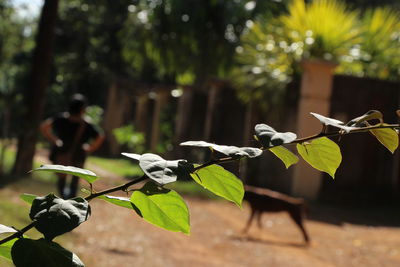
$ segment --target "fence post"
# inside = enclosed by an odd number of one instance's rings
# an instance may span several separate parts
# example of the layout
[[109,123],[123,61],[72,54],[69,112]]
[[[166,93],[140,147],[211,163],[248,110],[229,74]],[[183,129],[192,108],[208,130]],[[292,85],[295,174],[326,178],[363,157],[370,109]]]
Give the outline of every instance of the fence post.
[[[314,112],[325,116],[329,116],[334,69],[336,68],[337,64],[328,61],[318,60],[307,60],[302,63],[303,73],[301,83],[299,106],[297,114],[297,133],[299,137],[309,136],[318,133],[322,128],[321,123],[310,115],[309,112]],[[304,197],[312,200],[317,198],[321,184],[322,173],[314,169],[301,159],[294,169],[292,184],[292,194]]]

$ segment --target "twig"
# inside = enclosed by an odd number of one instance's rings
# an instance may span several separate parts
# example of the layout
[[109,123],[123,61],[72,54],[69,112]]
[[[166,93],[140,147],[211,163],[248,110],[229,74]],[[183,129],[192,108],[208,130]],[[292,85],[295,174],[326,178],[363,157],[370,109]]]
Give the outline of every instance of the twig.
[[85,200],[90,201],[90,200],[99,196],[114,192],[122,190],[123,191],[127,189],[129,187],[133,185],[146,180],[147,179],[148,179],[146,175],[143,175],[143,176],[137,179],[131,181],[122,185],[118,186],[108,189],[92,194],[86,197],[85,196]]
[[13,239],[21,237],[23,234],[24,233],[29,230],[35,226],[35,220],[28,225],[22,229],[17,231],[17,232],[1,240],[0,241],[0,245],[5,243]]

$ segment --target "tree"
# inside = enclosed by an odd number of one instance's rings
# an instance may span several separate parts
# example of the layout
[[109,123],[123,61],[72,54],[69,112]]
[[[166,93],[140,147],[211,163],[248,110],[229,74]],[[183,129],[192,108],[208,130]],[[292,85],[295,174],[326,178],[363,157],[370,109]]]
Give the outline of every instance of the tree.
[[238,66],[233,73],[232,78],[240,89],[239,93],[242,99],[249,101],[250,97],[259,97],[267,93],[273,104],[279,102],[279,97],[285,89],[286,84],[291,80],[292,76],[299,72],[299,64],[302,60],[315,58],[338,63],[337,72],[365,77],[376,77],[384,79],[398,79],[399,63],[399,57],[398,52],[400,48],[399,33],[400,16],[398,12],[387,7],[363,12],[351,9],[342,2],[334,0],[321,0],[308,3],[303,0],[293,0],[288,4],[286,13],[267,21],[263,18],[258,19],[254,24],[250,24],[241,37],[242,44],[237,50],[237,58]]
[[58,4],[58,0],[45,0],[42,10],[36,40],[36,46],[33,53],[32,64],[30,72],[30,82],[27,86],[25,95],[26,109],[23,121],[24,125],[18,139],[18,147],[16,159],[13,171],[16,175],[26,174],[32,167],[33,157],[35,152],[35,148],[38,132],[38,128],[44,108],[45,98],[45,94],[49,81],[49,77],[51,66],[51,62],[53,54],[53,43],[55,35],[54,30],[57,17]]
[[32,46],[32,42],[31,33],[34,29],[31,25],[34,21],[27,18],[20,17],[9,1],[0,1],[0,16],[1,20],[0,25],[0,125],[2,125],[0,136],[1,140],[0,161],[0,175],[3,175],[3,164],[6,147],[8,146],[12,137],[12,132],[16,126],[12,119],[19,115],[19,111],[16,107],[20,93],[20,83],[25,80],[26,66],[25,59],[27,58]]

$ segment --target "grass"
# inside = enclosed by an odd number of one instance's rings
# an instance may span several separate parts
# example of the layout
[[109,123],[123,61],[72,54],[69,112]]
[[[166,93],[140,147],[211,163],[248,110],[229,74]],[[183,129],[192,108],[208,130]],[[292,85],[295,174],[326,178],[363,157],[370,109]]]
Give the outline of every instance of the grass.
[[[39,175],[34,176],[33,178],[21,179],[14,183],[9,185],[5,188],[0,188],[0,216],[1,220],[0,223],[7,226],[13,226],[19,229],[23,228],[30,223],[29,212],[30,208],[29,205],[20,199],[19,195],[25,192],[40,195],[45,195],[55,190],[54,183],[45,179],[41,179]],[[59,237],[54,240],[58,243],[65,244],[70,244],[72,241],[72,237],[70,234],[66,234]],[[32,229],[25,234],[32,239],[38,239],[43,236],[36,230]],[[0,256],[0,266],[5,267],[14,266],[14,265]]]
[[122,177],[136,177],[144,175],[138,164],[135,164],[131,161],[123,159],[112,159],[92,156],[88,158],[87,163],[96,165],[107,171],[114,173]]

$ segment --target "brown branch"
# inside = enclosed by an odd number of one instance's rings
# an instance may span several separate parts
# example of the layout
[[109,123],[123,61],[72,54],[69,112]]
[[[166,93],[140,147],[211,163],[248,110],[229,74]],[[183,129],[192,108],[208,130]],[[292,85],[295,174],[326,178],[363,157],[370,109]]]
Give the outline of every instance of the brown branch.
[[146,180],[148,176],[144,175],[143,176],[139,178],[126,183],[122,185],[118,186],[108,189],[92,194],[86,197],[85,196],[85,200],[90,201],[90,200],[99,196],[114,192],[122,190],[123,191],[127,189],[131,186],[138,183]]
[[[365,127],[353,129],[348,132],[341,130],[333,132],[326,133],[322,132],[321,133],[306,137],[297,139],[289,143],[281,144],[283,145],[287,145],[301,143],[309,141],[315,139],[323,137],[330,137],[339,136],[357,133],[371,131],[369,130],[383,129],[387,128],[392,129],[400,129],[400,124],[388,124],[386,125],[376,125]],[[239,157],[237,156],[232,156],[230,157],[215,159],[207,162],[194,168],[194,171],[196,171],[214,164],[224,163],[241,159],[246,156]],[[270,147],[264,148],[260,148],[264,151],[280,145],[275,145]]]

